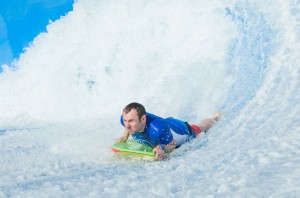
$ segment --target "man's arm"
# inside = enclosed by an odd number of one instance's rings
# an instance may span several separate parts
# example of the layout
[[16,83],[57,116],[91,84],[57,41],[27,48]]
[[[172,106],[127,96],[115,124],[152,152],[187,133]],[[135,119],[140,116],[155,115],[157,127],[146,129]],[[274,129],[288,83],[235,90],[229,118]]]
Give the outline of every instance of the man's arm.
[[162,144],[161,147],[165,147],[162,149],[166,152],[172,152],[176,147],[176,143],[174,139],[171,143],[164,145],[166,144]]
[[167,151],[168,153],[173,151],[174,150],[176,146],[176,142],[174,140],[170,143],[165,145],[166,144],[157,145],[153,150],[153,151],[156,155],[155,157],[158,159],[162,158],[165,154]]
[[126,130],[125,128],[124,135],[123,136],[115,140],[115,142],[126,142],[130,134],[126,131]]

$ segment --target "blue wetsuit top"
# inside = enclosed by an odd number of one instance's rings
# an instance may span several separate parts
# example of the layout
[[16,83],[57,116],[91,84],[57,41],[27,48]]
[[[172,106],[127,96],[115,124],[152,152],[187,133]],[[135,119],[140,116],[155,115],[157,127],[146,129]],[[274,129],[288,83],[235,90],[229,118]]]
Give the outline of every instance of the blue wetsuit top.
[[[195,135],[185,122],[171,117],[165,119],[150,113],[146,113],[146,125],[144,131],[133,134],[132,135],[133,138],[142,144],[150,146],[154,148],[156,146],[160,144],[170,144],[175,139],[177,147],[195,137]],[[120,123],[124,126],[123,118],[121,115]]]

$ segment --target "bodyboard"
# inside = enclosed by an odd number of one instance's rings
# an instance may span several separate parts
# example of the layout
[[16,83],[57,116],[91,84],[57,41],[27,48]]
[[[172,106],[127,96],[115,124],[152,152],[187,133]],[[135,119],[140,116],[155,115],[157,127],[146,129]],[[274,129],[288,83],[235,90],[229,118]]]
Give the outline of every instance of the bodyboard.
[[[118,142],[112,145],[112,151],[118,154],[128,155],[140,157],[147,157],[155,159],[155,155],[153,152],[153,148],[150,147],[142,144],[132,139],[130,139],[125,142]],[[169,155],[170,154],[166,153],[164,158],[162,159],[165,159],[169,157]]]

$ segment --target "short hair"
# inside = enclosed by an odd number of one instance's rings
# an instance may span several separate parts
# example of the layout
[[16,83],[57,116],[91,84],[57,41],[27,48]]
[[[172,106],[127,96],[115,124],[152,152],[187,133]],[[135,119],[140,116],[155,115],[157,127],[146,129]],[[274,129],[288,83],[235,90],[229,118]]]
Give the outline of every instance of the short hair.
[[133,109],[135,109],[137,112],[137,114],[140,120],[142,116],[146,114],[146,111],[144,106],[143,105],[136,102],[132,102],[134,103],[131,103],[124,107],[126,108],[123,109],[123,113],[127,114],[128,113]]

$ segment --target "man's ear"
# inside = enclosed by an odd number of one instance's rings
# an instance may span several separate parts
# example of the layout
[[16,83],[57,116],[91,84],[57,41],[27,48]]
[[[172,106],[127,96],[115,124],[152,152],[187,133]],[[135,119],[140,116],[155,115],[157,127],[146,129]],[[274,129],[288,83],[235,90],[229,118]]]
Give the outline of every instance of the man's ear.
[[146,122],[146,115],[143,115],[141,118],[142,123],[143,122]]

